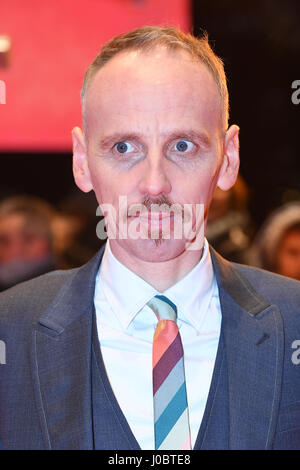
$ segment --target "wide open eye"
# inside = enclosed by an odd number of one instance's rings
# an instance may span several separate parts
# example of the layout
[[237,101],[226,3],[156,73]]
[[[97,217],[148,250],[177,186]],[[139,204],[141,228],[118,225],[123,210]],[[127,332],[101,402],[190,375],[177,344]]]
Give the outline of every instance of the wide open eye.
[[115,148],[118,153],[124,154],[132,152],[134,149],[134,148],[129,142],[123,141],[121,142],[117,142],[119,143],[115,144]]
[[175,150],[183,153],[189,151],[193,149],[194,145],[193,143],[187,140],[180,140],[176,142],[175,146]]

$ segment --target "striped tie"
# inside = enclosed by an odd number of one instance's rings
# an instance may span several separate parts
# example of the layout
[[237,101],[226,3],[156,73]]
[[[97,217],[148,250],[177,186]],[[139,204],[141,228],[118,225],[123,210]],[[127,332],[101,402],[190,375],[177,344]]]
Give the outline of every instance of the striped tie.
[[176,321],[177,317],[177,308],[168,298],[162,295],[156,295],[152,300],[148,302],[148,306],[153,310],[159,320],[154,334],[153,345],[153,385],[154,407],[155,437],[155,450],[172,450],[191,449],[191,445],[185,380],[183,358],[183,350],[180,335]]

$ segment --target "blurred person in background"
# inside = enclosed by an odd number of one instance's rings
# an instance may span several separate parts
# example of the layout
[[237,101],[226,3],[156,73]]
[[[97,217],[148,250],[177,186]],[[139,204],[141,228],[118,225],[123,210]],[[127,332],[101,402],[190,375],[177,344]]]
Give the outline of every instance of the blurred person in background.
[[96,214],[98,204],[96,199],[94,193],[90,193],[84,197],[78,190],[72,192],[58,204],[58,211],[52,223],[52,228],[54,236],[54,247],[59,267],[65,269],[77,267],[87,262],[99,249],[103,243],[96,235],[96,228],[99,218]]
[[286,204],[280,207],[270,214],[257,234],[250,251],[249,258],[249,263],[253,265],[300,281],[300,202],[295,201]]
[[30,196],[15,196],[3,200],[0,204],[0,290],[4,290],[18,283],[35,277],[50,271],[56,268],[53,251],[53,238],[51,226],[51,222],[55,212],[49,204],[41,199]]
[[248,210],[249,190],[243,178],[239,175],[235,184],[230,190],[224,191],[218,187],[215,189],[209,212],[206,233],[206,237],[213,247],[223,256],[227,259],[234,262],[243,263],[247,262],[247,254],[254,232],[254,224],[251,218]]

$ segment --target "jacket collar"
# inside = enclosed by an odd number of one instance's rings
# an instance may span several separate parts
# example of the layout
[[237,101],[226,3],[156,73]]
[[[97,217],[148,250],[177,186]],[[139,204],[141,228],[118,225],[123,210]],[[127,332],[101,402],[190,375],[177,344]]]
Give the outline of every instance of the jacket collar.
[[247,313],[251,316],[255,316],[262,311],[269,307],[270,303],[259,294],[245,277],[239,272],[237,266],[226,260],[211,247],[210,248],[213,264],[219,287],[219,289],[226,291],[237,304]]
[[[95,256],[87,263],[78,269],[74,269],[72,274],[68,280],[62,287],[55,300],[39,319],[39,323],[59,334],[63,332],[65,328],[85,312],[93,306],[96,276],[103,256],[105,247],[103,246]],[[270,303],[259,294],[255,290],[245,277],[243,277],[233,263],[226,260],[211,247],[210,248],[213,264],[220,292],[227,292],[234,301],[248,314],[253,317],[270,306]]]
[[88,310],[90,311],[93,307],[96,276],[101,262],[104,251],[104,245],[90,261],[78,269],[74,269],[72,274],[68,280],[62,287],[54,301],[42,315],[39,320],[40,324],[57,334],[61,334],[69,325],[80,317]]

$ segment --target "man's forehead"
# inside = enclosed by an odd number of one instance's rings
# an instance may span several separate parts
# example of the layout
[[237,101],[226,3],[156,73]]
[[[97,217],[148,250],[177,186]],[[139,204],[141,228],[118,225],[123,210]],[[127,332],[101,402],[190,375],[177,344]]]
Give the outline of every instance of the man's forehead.
[[[179,66],[189,63],[194,63],[202,66],[201,62],[193,58],[191,54],[183,49],[169,50],[164,46],[157,46],[149,50],[139,50],[135,49],[122,51],[118,53],[110,59],[99,70],[95,72],[94,77],[91,82],[97,77],[101,78],[108,74],[116,72],[123,72],[117,77],[122,80],[122,74],[134,71],[136,77],[139,78],[147,66],[154,72],[162,72],[165,61],[169,62],[178,63]],[[159,63],[161,67],[153,69],[153,63]]]
[[217,87],[211,74],[205,65],[191,56],[191,54],[183,50],[168,51],[165,47],[157,48],[150,51],[127,51],[118,54],[96,72],[88,87],[86,100],[92,102],[98,98],[104,99],[111,93],[127,92],[131,84],[136,94],[140,91],[144,93],[148,92],[153,93],[153,88],[164,88],[167,92],[175,86],[180,86],[182,90],[186,89],[187,96],[193,92],[193,91],[205,86],[206,93],[212,92],[216,96],[218,96]]
[[10,228],[15,229],[23,226],[24,224],[25,218],[23,214],[17,212],[14,212],[3,215],[0,216],[0,222],[1,230],[4,226],[6,228]]
[[93,78],[87,91],[84,109],[84,124],[85,134],[109,127],[123,127],[124,123],[130,123],[131,128],[143,128],[144,132],[163,127],[173,127],[178,124],[178,119],[186,128],[193,128],[197,125],[215,130],[222,128],[222,107],[221,100],[217,86],[210,72],[205,65],[191,57],[189,53],[182,51],[168,51],[164,49],[157,49],[150,52],[143,52],[131,51],[117,55],[98,71]]

